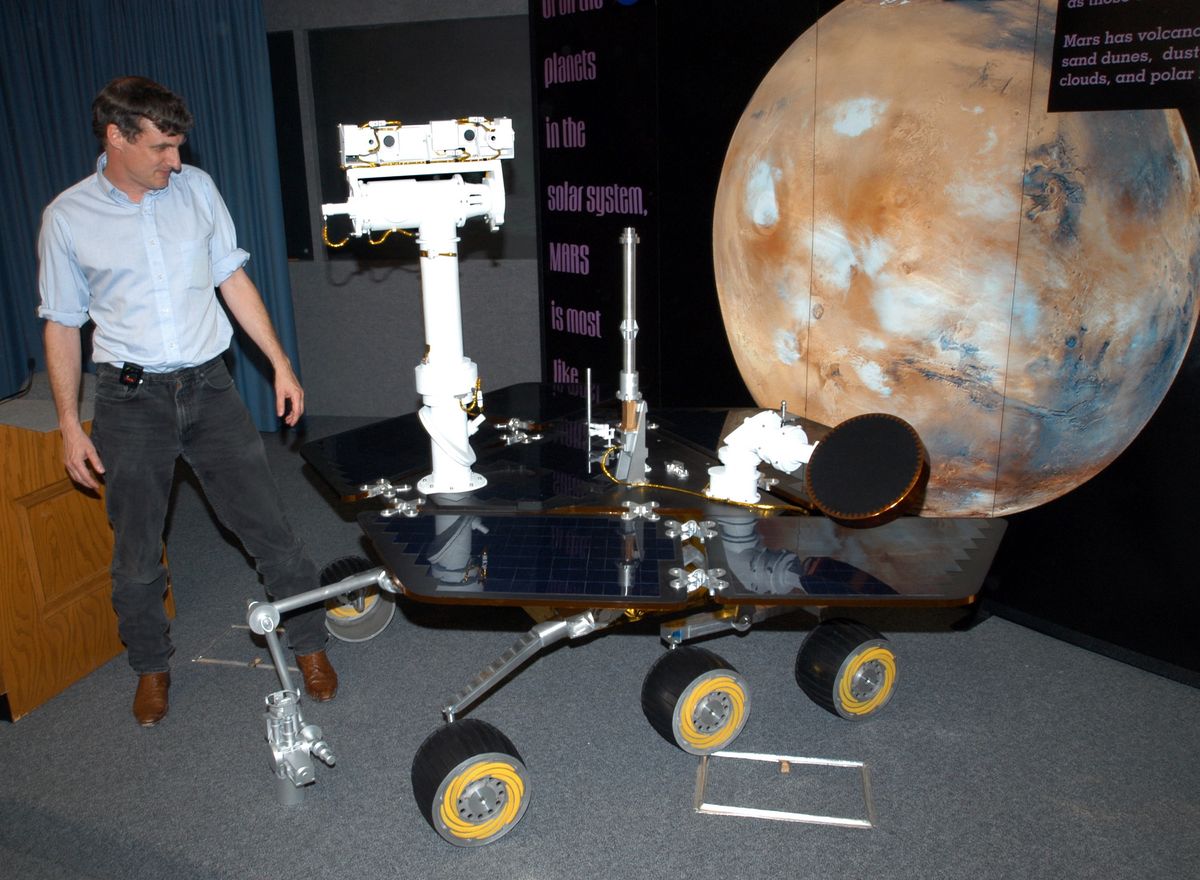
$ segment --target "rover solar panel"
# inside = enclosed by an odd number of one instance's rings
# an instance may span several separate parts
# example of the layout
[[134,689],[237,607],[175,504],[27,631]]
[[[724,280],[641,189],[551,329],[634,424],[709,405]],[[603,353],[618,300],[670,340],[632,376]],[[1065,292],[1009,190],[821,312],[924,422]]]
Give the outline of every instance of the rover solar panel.
[[592,516],[491,515],[487,513],[427,513],[414,517],[362,514],[359,521],[389,571],[399,579],[407,592],[428,600],[472,599],[502,603],[583,603],[598,607],[667,607],[683,603],[683,591],[671,587],[671,569],[682,566],[678,541],[665,536],[662,524]]

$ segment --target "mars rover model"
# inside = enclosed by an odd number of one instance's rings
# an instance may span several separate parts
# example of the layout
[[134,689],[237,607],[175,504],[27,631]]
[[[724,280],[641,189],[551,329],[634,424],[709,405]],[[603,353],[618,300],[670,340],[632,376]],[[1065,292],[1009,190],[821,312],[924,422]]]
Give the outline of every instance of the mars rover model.
[[648,617],[657,618],[666,651],[645,676],[640,702],[650,726],[685,752],[704,756],[726,749],[745,725],[752,705],[750,683],[715,652],[688,643],[715,634],[746,631],[767,618],[804,610],[819,620],[798,650],[794,673],[799,686],[817,704],[847,720],[867,719],[885,707],[897,687],[897,657],[884,636],[844,615],[858,605],[969,604],[979,590],[1004,530],[1003,521],[913,517],[929,470],[926,452],[913,427],[891,414],[866,414],[828,428],[779,410],[656,410],[653,423],[636,374],[636,230],[625,229],[619,241],[624,272],[623,356],[616,401],[594,404],[591,390],[532,383],[489,392],[486,410],[475,364],[463,355],[455,230],[473,217],[497,227],[504,221],[502,161],[514,155],[511,121],[476,117],[413,126],[384,122],[340,126],[342,159],[351,190],[347,203],[324,205],[325,216],[348,215],[355,234],[373,240],[414,229],[420,254],[427,351],[415,371],[421,411],[309,443],[303,456],[340,495],[365,501],[358,520],[380,564],[349,557],[326,566],[321,589],[277,602],[251,604],[247,621],[267,641],[282,687],[267,698],[267,727],[280,800],[295,804],[315,777],[315,759],[333,765],[333,754],[320,729],[304,720],[275,632],[282,613],[326,602],[328,630],[345,641],[371,640],[390,623],[398,595],[420,602],[521,606],[538,622],[440,707],[444,722],[419,746],[412,764],[412,788],[421,813],[444,840],[463,847],[490,843],[516,827],[528,807],[533,782],[516,746],[494,725],[463,715],[501,681],[547,647]]

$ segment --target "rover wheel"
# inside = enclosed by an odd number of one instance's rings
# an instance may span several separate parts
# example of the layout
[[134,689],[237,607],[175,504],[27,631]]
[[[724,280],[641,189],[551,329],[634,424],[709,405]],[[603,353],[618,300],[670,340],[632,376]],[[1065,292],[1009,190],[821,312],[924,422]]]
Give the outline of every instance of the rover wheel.
[[897,659],[886,639],[869,627],[849,619],[833,619],[821,623],[809,634],[798,652],[795,669],[796,680],[803,691],[816,703],[832,713],[849,720],[862,720],[875,714],[885,706],[894,693],[897,680]]
[[[396,607],[393,595],[382,591],[374,585],[326,600],[326,630],[334,637],[347,642],[362,642],[373,638],[385,629],[395,614]],[[320,576],[320,586],[328,586],[352,575],[367,571],[374,567],[370,561],[360,556],[347,556],[335,560],[326,565]]]
[[685,751],[694,754],[708,754],[726,747],[741,731],[749,715],[750,695],[745,680],[725,661],[713,652],[693,646],[683,646],[667,652],[650,668],[642,687],[642,708],[651,725],[666,739]]
[[492,725],[472,718],[444,725],[428,737],[418,750],[412,765],[412,787],[418,807],[425,818],[442,838],[454,845],[468,847],[488,844],[508,833],[520,822],[528,805],[529,791],[528,774],[520,756],[509,739]]

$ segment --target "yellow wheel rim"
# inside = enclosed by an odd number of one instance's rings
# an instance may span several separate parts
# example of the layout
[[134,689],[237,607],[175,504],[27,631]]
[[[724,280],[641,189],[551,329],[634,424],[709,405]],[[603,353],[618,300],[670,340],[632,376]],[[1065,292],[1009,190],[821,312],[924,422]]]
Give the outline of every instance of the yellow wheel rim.
[[[748,698],[742,683],[728,674],[702,678],[692,684],[677,707],[678,731],[687,746],[699,752],[713,751],[728,743],[739,731],[745,715]],[[716,698],[727,710],[725,717],[716,729],[709,732],[699,729],[695,720],[700,702]]]
[[[510,763],[501,761],[479,761],[460,772],[446,787],[439,809],[440,820],[451,835],[464,840],[486,840],[503,832],[519,814],[524,795],[525,783],[518,769]],[[463,818],[459,808],[459,802],[471,785],[485,783],[490,779],[503,783],[507,797],[497,813],[483,822],[473,822]]]
[[[845,713],[856,716],[867,715],[879,708],[888,700],[893,690],[896,677],[896,657],[887,647],[876,645],[852,658],[844,669],[838,683],[838,698],[840,706]],[[870,695],[864,698],[855,695],[854,690],[855,679],[868,665],[875,665],[878,669],[869,671],[879,673],[882,677]]]
[[364,597],[363,611],[358,611],[354,604],[338,602],[337,600],[330,600],[326,607],[327,616],[344,620],[357,618],[364,615],[370,611],[379,598],[377,590],[373,590]]

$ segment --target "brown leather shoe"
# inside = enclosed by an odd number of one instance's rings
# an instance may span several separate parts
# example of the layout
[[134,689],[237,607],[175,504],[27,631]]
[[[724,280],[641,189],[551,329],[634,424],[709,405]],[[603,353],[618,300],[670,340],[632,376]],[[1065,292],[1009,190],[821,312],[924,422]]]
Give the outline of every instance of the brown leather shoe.
[[298,667],[303,675],[305,690],[311,699],[317,702],[332,700],[336,694],[338,685],[338,675],[329,662],[326,652],[322,650],[308,655],[296,657]]
[[166,716],[168,709],[168,691],[170,683],[169,672],[141,674],[132,707],[132,713],[139,724],[144,727],[154,726]]

